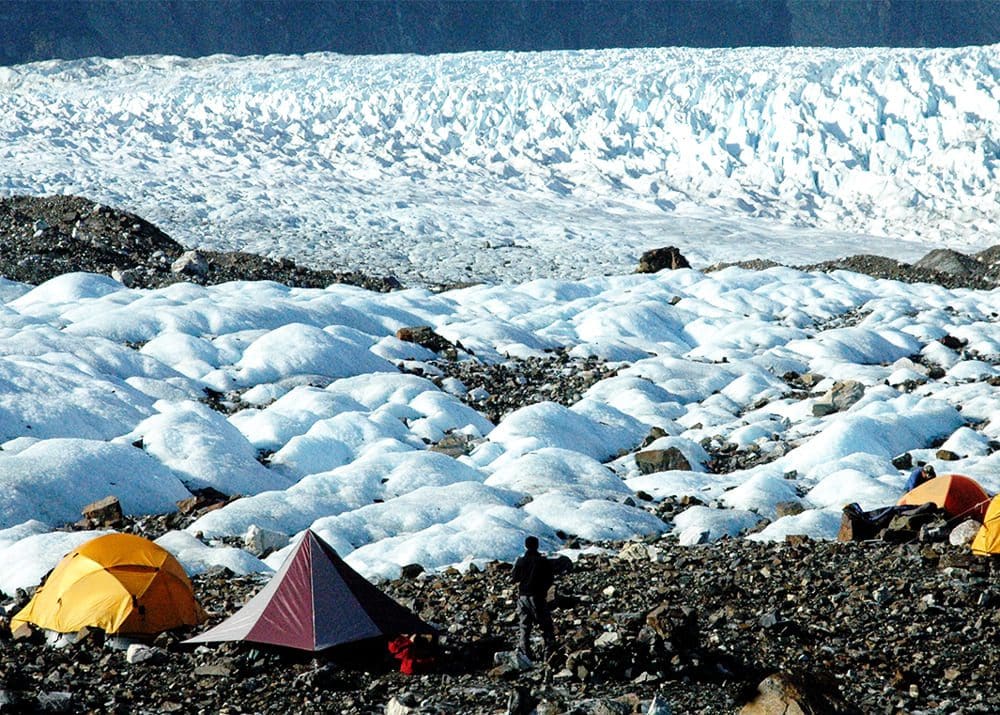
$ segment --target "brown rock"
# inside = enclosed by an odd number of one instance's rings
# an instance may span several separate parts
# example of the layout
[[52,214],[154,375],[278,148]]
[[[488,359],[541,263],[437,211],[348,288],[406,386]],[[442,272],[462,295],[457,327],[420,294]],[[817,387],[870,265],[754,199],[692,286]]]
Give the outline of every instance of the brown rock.
[[679,449],[675,447],[669,447],[665,449],[643,450],[635,454],[635,461],[641,473],[645,474],[673,470],[691,470],[691,464]]
[[467,455],[471,452],[473,445],[472,438],[467,435],[460,433],[451,433],[442,438],[439,442],[428,447],[428,451],[438,452],[456,458]]
[[771,675],[759,684],[756,696],[739,710],[739,715],[827,715],[834,713],[845,715],[861,712],[842,701],[835,682],[800,673],[790,673],[782,672]]
[[803,513],[804,508],[801,502],[797,501],[780,501],[775,506],[776,515],[779,519],[784,516],[791,516]]
[[123,512],[118,498],[114,496],[109,496],[85,506],[81,512],[84,518],[98,525],[105,526],[112,526],[121,524],[123,519]]
[[402,327],[396,331],[396,338],[405,342],[412,342],[435,352],[444,353],[453,357],[457,354],[456,346],[438,334],[429,326]]
[[666,269],[676,270],[682,268],[690,268],[690,264],[676,247],[671,246],[649,250],[643,253],[640,258],[636,273],[654,273]]
[[230,501],[230,497],[212,488],[206,488],[200,490],[191,497],[181,500],[176,503],[181,514],[189,515],[190,514],[207,512],[219,508]]
[[659,636],[673,645],[676,650],[690,650],[697,647],[700,638],[696,613],[692,608],[674,606],[664,603],[648,613],[646,617],[646,624]]

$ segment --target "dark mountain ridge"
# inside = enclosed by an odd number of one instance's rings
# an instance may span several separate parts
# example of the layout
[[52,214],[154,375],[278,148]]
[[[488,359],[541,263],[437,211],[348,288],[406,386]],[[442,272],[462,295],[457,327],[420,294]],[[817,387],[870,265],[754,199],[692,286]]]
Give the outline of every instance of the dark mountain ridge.
[[424,54],[485,50],[543,50],[670,46],[719,47],[749,46],[944,46],[982,45],[1000,42],[1000,3],[992,0],[8,0],[0,4],[0,66],[41,60],[164,54],[193,57],[214,54],[296,54],[319,51],[353,54],[412,53]]

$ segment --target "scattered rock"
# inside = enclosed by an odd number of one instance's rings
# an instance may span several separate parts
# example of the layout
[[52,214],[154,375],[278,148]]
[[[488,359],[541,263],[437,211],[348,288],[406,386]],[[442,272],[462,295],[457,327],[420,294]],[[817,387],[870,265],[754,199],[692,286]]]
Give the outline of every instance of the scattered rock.
[[968,276],[982,272],[982,264],[972,257],[950,249],[933,249],[913,265],[916,269],[959,276]]
[[232,666],[226,663],[215,663],[200,666],[194,669],[193,673],[195,676],[217,678],[228,678],[232,673]]
[[833,712],[842,715],[860,714],[861,711],[844,703],[837,690],[835,683],[802,673],[794,673],[781,672],[769,676],[758,685],[757,695],[739,710],[740,715],[826,715]]
[[437,333],[429,326],[402,327],[396,331],[396,338],[402,341],[414,343],[452,359],[457,357],[457,347]]
[[948,540],[951,545],[956,546],[969,546],[981,528],[981,524],[973,519],[968,519],[954,527],[949,534]]
[[401,567],[401,578],[410,579],[416,578],[425,571],[424,566],[414,563],[412,564],[408,564]]
[[410,715],[419,712],[419,704],[412,694],[407,693],[399,696],[394,696],[385,706],[385,715]]
[[247,551],[261,558],[288,545],[290,538],[287,534],[261,528],[256,525],[251,525],[244,536],[244,546]]
[[623,547],[618,553],[617,558],[626,561],[658,561],[661,559],[660,550],[653,545],[636,542],[630,542]]
[[665,269],[675,270],[682,268],[690,268],[690,262],[683,256],[678,248],[671,246],[646,251],[641,255],[636,273],[655,273]]
[[821,397],[813,404],[812,411],[814,416],[820,417],[846,410],[864,396],[865,388],[861,382],[851,380],[837,382]]
[[123,519],[123,514],[120,502],[116,496],[109,496],[87,505],[81,510],[82,516],[92,524],[98,526],[117,526],[121,524]]
[[530,715],[535,709],[539,702],[538,698],[534,697],[526,687],[518,686],[512,691],[508,700],[507,709],[507,715]]
[[196,255],[172,268],[187,250],[154,225],[135,215],[74,196],[15,196],[0,199],[0,275],[12,280],[38,285],[61,274],[82,271],[111,275],[129,288],[157,288],[181,281],[188,281],[206,285],[238,280],[274,280],[289,286],[322,288],[335,283],[355,284],[377,292],[399,289],[402,285],[393,277],[366,276],[360,273],[309,269],[283,259],[277,260],[242,252],[195,251]]
[[209,487],[201,489],[191,497],[181,500],[177,502],[178,509],[181,514],[188,515],[200,515],[206,512],[220,507],[230,501],[230,497]]
[[912,456],[909,452],[906,452],[893,458],[892,463],[895,468],[901,470],[909,470],[913,468],[914,464]]
[[691,469],[691,464],[680,450],[676,447],[669,447],[665,449],[642,450],[635,454],[635,461],[641,474],[646,474],[674,470],[682,470],[687,471]]
[[476,358],[456,360],[444,359],[427,363],[437,374],[427,375],[422,368],[405,366],[401,369],[429,378],[441,388],[447,380],[456,380],[469,388],[460,398],[467,404],[484,414],[494,424],[499,422],[503,416],[519,408],[540,402],[549,401],[568,406],[577,403],[590,386],[615,374],[618,369],[595,357],[583,358],[571,357],[567,348],[553,349],[546,357],[510,358],[502,363],[487,363]]
[[130,664],[154,663],[163,661],[165,654],[160,649],[137,643],[130,644],[126,651],[126,661]]
[[431,445],[427,450],[442,453],[455,458],[467,455],[472,451],[475,441],[471,436],[462,433],[454,432],[445,436],[435,444]]
[[209,262],[205,254],[197,250],[189,250],[181,254],[170,266],[170,270],[175,273],[187,276],[205,277],[209,271]]
[[791,516],[803,513],[805,508],[801,501],[782,501],[775,504],[775,514],[778,519],[785,516]]

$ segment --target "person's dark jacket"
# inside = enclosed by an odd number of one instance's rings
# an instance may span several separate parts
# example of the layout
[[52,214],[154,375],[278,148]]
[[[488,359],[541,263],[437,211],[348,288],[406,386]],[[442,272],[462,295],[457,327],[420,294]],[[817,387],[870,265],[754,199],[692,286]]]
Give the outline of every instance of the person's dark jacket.
[[512,572],[512,580],[518,584],[520,595],[544,597],[553,583],[553,570],[551,562],[538,551],[527,551],[515,561]]

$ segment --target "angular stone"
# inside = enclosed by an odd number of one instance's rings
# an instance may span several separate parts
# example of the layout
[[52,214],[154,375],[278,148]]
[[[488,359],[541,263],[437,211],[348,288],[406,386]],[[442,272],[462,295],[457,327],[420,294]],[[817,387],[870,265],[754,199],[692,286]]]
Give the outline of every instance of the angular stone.
[[446,353],[453,357],[457,354],[456,346],[433,330],[429,325],[399,328],[396,333],[396,338],[402,341],[414,343],[438,353]]
[[171,264],[170,269],[173,273],[194,276],[203,276],[207,274],[209,270],[209,265],[208,260],[202,252],[195,250],[190,250],[185,252]]
[[657,426],[651,428],[649,433],[643,441],[642,446],[644,448],[656,440],[666,436],[668,436],[666,431],[662,428]]
[[191,497],[176,502],[179,512],[186,515],[198,512],[208,511],[222,506],[228,501],[229,497],[222,493],[210,488],[206,488]]
[[981,526],[978,522],[972,519],[968,519],[957,525],[949,534],[949,544],[956,546],[966,546],[970,545],[972,541],[980,530]]
[[194,669],[193,673],[195,676],[212,677],[229,677],[232,671],[231,665],[222,663],[208,664],[200,666]]
[[912,469],[913,465],[913,460],[912,455],[908,452],[896,456],[892,460],[892,464],[896,469],[905,470]]
[[126,287],[131,288],[141,285],[140,277],[134,269],[130,269],[122,270],[116,269],[111,272],[111,277]]
[[871,538],[875,535],[873,527],[869,522],[861,518],[861,510],[855,503],[843,508],[837,540],[843,542],[856,541],[860,541]]
[[822,397],[813,404],[812,409],[813,415],[820,417],[846,410],[864,396],[865,388],[863,384],[855,380],[837,381]]
[[428,447],[428,451],[438,452],[456,458],[467,455],[472,451],[472,438],[466,434],[460,433],[452,433],[447,435],[435,444]]
[[263,529],[255,525],[251,525],[244,536],[244,543],[246,550],[260,557],[266,556],[267,554],[285,547],[290,541],[290,537],[286,534],[270,530]]
[[635,453],[635,461],[641,474],[650,474],[658,472],[676,470],[691,471],[691,464],[680,450],[675,447],[669,447],[664,449],[645,450]]
[[803,513],[805,509],[802,503],[798,501],[782,501],[775,504],[775,508],[776,516],[779,518],[786,516],[791,516]]
[[535,709],[538,703],[538,699],[532,695],[529,689],[522,686],[517,686],[511,693],[508,699],[507,708],[507,715],[530,715]]
[[400,576],[405,579],[413,579],[423,573],[425,569],[422,565],[414,563],[402,566]]
[[150,647],[146,645],[138,643],[134,643],[129,645],[126,651],[126,661],[131,664],[138,664],[148,662],[157,662],[163,659],[164,653],[157,648]]
[[590,715],[628,715],[633,712],[629,704],[615,699],[601,699],[591,703],[586,711]]
[[663,604],[646,614],[646,623],[656,634],[674,646],[675,650],[689,650],[697,647],[700,637],[698,627],[697,614],[693,609]]
[[967,344],[967,340],[948,334],[938,339],[939,343],[952,350],[959,350]]
[[412,696],[406,697],[410,694],[404,694],[406,695],[393,697],[385,706],[385,715],[409,715],[419,712],[419,707],[415,700]]
[[738,711],[740,715],[819,715],[825,713],[838,713],[845,715],[861,712],[843,701],[839,693],[835,682],[828,682],[804,675],[782,672],[771,675],[759,684],[757,694]]
[[617,558],[624,561],[645,561],[650,559],[649,551],[646,544],[636,542],[632,542],[625,545],[618,553]]
[[811,388],[817,385],[825,378],[821,375],[816,373],[808,372],[801,375],[799,379],[804,386]]
[[914,264],[915,268],[960,276],[967,276],[979,272],[982,268],[981,264],[974,258],[951,249],[933,249]]
[[114,496],[109,496],[91,503],[85,506],[81,512],[84,518],[103,526],[110,526],[120,524],[123,519],[123,512],[118,498]]
[[665,269],[675,270],[682,268],[690,268],[690,263],[681,253],[679,249],[673,246],[669,246],[649,250],[643,253],[640,257],[638,266],[636,270],[637,273],[655,273]]
[[621,641],[621,634],[615,631],[607,631],[609,632],[602,633],[594,642],[595,647],[600,648],[604,648],[619,644]]

